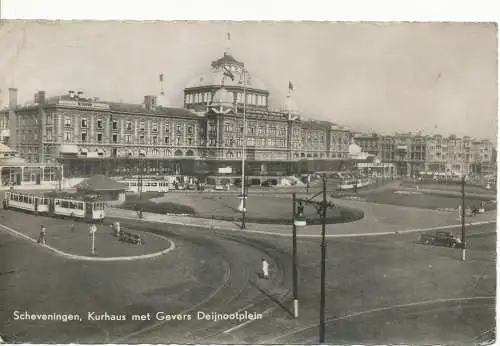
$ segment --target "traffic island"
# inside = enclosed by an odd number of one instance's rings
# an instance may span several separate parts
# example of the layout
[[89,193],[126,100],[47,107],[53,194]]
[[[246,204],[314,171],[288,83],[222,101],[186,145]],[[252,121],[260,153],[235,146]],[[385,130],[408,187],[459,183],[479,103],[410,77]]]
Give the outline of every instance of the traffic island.
[[[149,200],[134,200],[134,204],[127,204],[119,208],[125,209],[138,208],[147,213],[181,215],[188,215],[195,218],[236,222],[241,222],[242,212],[237,208],[241,200],[235,195],[223,195],[210,193],[203,194],[175,195],[169,194]],[[246,223],[277,225],[292,225],[292,204],[291,199],[282,197],[257,195],[248,197],[246,205]],[[353,222],[364,218],[363,210],[338,205],[327,210],[326,224],[332,224]],[[304,210],[304,216],[308,225],[321,225],[321,219],[313,205],[305,205]]]
[[[173,243],[165,237],[147,232],[121,227],[122,233],[128,237],[118,237],[110,225],[106,224],[92,224],[84,222],[76,222],[66,219],[57,219],[46,217],[38,217],[14,212],[4,214],[3,225],[4,229],[32,241],[40,246],[46,246],[67,257],[80,258],[84,257],[106,259],[150,257],[154,254],[160,255],[173,247]],[[45,229],[45,245],[37,243],[43,225]],[[92,230],[95,226],[95,231],[92,235]]]

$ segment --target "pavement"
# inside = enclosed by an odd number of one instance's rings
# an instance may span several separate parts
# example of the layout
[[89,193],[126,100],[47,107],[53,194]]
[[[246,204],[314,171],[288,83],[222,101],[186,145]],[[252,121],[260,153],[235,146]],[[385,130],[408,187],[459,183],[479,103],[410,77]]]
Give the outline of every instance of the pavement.
[[[372,236],[400,233],[417,232],[439,228],[453,228],[461,223],[456,212],[449,212],[417,208],[373,203],[351,200],[328,198],[334,203],[345,207],[363,210],[365,216],[360,220],[348,223],[336,224],[330,224],[326,226],[326,237],[335,237]],[[143,212],[143,221],[147,221],[177,225],[208,228],[231,231],[245,232],[278,236],[292,236],[292,227],[288,225],[280,225],[247,223],[245,231],[241,229],[241,224],[236,222],[200,218],[184,215],[167,215]],[[471,225],[496,222],[496,210],[466,218],[466,224]],[[115,208],[108,208],[107,213],[108,217],[113,218],[139,220],[136,211]],[[321,225],[312,225],[299,228],[297,236],[302,237],[321,237]]]
[[[2,211],[0,222],[0,229],[32,243],[36,246],[42,247],[60,256],[70,259],[92,261],[123,261],[152,258],[163,255],[175,249],[175,243],[163,236],[147,232],[127,229],[122,227],[123,231],[129,232],[140,235],[144,240],[144,245],[131,244],[119,241],[114,235],[109,225],[96,225],[97,229],[94,240],[95,250],[92,254],[91,247],[92,239],[90,233],[90,224],[83,222],[75,222],[74,230],[71,229],[71,220],[59,219],[32,215],[16,211]],[[39,244],[38,239],[42,225],[46,226],[46,244]]]

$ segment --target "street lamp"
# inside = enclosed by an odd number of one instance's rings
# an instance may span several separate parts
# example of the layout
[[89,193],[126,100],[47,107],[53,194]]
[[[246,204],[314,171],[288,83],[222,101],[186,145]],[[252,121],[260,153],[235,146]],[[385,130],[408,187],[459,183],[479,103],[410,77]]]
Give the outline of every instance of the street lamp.
[[[335,205],[327,201],[327,175],[322,175],[323,186],[322,191],[307,199],[308,200],[299,200],[299,208],[302,213],[303,211],[302,203],[306,203],[315,206],[317,212],[321,219],[322,230],[321,233],[321,276],[320,311],[320,319],[319,340],[320,344],[325,342],[325,334],[326,330],[325,325],[326,279],[326,214],[327,208],[331,208]],[[297,293],[298,289],[297,279],[296,240],[296,226],[305,226],[306,224],[305,218],[300,214],[295,217],[295,210],[296,198],[294,193],[293,195],[293,266],[294,294],[294,315],[298,316],[298,297]],[[313,201],[314,198],[320,195],[322,194],[322,201]],[[295,310],[296,305],[297,309]]]
[[306,226],[307,223],[303,214],[303,209],[302,202],[299,202],[299,206],[300,207],[296,208],[296,195],[295,191],[292,195],[293,206],[292,211],[293,242],[292,247],[293,251],[292,252],[293,279],[293,298],[294,314],[294,318],[299,318],[299,310],[298,287],[298,272],[297,249],[297,227],[301,227]]
[[242,214],[242,221],[241,228],[246,230],[246,201],[247,197],[246,192],[245,170],[246,148],[246,133],[247,129],[246,118],[247,91],[247,73],[245,68],[243,66],[242,70],[243,80],[243,130],[242,153],[242,160],[241,165],[242,169],[242,176],[241,180],[242,190],[242,206],[241,210]]

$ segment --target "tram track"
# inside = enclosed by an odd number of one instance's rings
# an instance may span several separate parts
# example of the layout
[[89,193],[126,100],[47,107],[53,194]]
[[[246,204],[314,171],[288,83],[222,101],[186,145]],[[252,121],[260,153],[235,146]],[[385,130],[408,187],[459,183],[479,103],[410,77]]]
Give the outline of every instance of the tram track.
[[[289,254],[273,245],[261,240],[247,238],[243,235],[237,235],[214,231],[197,230],[194,235],[191,230],[176,230],[170,226],[161,229],[156,225],[150,225],[140,222],[126,220],[121,222],[123,226],[168,237],[174,239],[178,237],[197,246],[202,246],[221,256],[226,264],[224,280],[219,287],[203,300],[183,310],[180,314],[194,314],[198,311],[225,313],[232,313],[244,310],[261,313],[270,309],[283,308],[284,304],[291,295],[290,289],[285,287],[285,283],[290,281]],[[190,322],[158,322],[112,341],[117,342],[180,343],[198,343],[208,340],[227,337],[227,331],[236,327],[241,328],[246,326],[239,326],[240,322],[236,321],[209,321],[203,320],[197,321],[195,314]],[[258,264],[261,256],[268,258],[274,271],[271,281],[264,284],[272,287],[262,287],[263,281],[257,277]]]

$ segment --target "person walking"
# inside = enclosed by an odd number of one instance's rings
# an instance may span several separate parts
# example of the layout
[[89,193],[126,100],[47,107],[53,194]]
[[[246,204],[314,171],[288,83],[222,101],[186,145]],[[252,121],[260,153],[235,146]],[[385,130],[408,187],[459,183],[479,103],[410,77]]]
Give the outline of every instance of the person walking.
[[265,258],[262,258],[261,261],[262,277],[267,280],[268,280],[270,276],[269,273],[269,264]]
[[43,244],[47,243],[46,242],[45,238],[46,234],[46,227],[42,225],[41,228],[40,235],[38,241],[38,243]]

